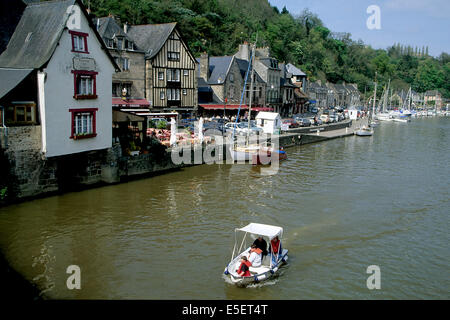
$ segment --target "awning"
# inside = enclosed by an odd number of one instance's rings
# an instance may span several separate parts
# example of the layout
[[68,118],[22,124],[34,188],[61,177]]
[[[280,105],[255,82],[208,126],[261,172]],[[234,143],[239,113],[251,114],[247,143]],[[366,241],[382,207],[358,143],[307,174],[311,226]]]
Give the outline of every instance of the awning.
[[34,70],[32,69],[16,69],[4,68],[0,68],[0,98],[2,98],[19,84]]
[[138,107],[142,106],[146,107],[150,106],[150,102],[144,99],[130,99],[124,100],[120,98],[112,98],[112,105],[115,107]]
[[274,108],[266,107],[257,107],[253,108],[252,106],[252,111],[263,112],[273,112],[274,110]]
[[[205,109],[210,110],[223,110],[225,106],[224,104],[200,104],[199,106]],[[239,105],[237,105],[227,104],[225,109],[228,110],[235,110],[239,109]],[[241,109],[245,110],[249,108],[248,107],[247,105],[243,105],[242,104]]]
[[275,226],[268,225],[255,223],[250,223],[250,224],[243,228],[237,229],[235,230],[245,232],[257,235],[266,236],[270,239],[272,239],[276,236],[282,237],[283,232],[283,228]]
[[113,110],[113,122],[123,122],[136,121],[140,122],[145,120],[145,117],[140,116],[129,112],[120,111],[116,110]]

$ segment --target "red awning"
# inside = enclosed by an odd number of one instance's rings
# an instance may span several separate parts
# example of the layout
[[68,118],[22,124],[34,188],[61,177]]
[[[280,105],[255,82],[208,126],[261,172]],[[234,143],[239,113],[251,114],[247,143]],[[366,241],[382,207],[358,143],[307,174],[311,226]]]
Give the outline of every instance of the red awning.
[[256,107],[251,109],[253,110],[251,111],[256,111],[261,112],[259,111],[273,112],[274,110],[273,108],[265,107]]
[[132,99],[124,100],[120,98],[112,98],[112,105],[115,107],[139,107],[143,106],[147,107],[150,106],[150,102],[144,99]]
[[[225,106],[224,104],[201,104],[199,106],[205,109],[212,110],[223,110]],[[239,109],[239,105],[235,105],[227,104],[225,109],[228,110],[235,110]],[[242,105],[240,108],[244,110],[249,108],[248,107],[247,105]]]

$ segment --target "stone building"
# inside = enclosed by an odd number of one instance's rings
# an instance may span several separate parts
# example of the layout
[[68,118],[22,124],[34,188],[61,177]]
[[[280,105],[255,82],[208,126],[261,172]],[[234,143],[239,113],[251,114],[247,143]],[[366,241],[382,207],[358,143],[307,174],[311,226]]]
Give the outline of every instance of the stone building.
[[310,98],[310,103],[316,107],[319,108],[327,108],[328,98],[328,89],[325,85],[324,87],[319,79],[318,81],[314,82],[309,81],[307,85],[307,94]]
[[113,75],[112,86],[112,93],[113,97],[124,97],[128,99],[145,99],[145,52],[137,47],[133,40],[128,36],[127,31],[128,25],[124,23],[123,30],[114,18],[109,17],[94,19],[93,21],[96,26],[98,31],[116,62],[122,70]]
[[[199,97],[203,94],[209,92],[209,99],[203,99],[199,106],[202,111],[209,110],[219,110],[215,113],[223,113],[224,107],[228,115],[235,114],[242,100],[241,110],[248,110],[250,101],[251,68],[247,80],[243,97],[242,95],[247,72],[249,69],[249,64],[248,60],[241,59],[234,56],[210,57],[205,53],[197,60],[199,64],[199,69],[198,73],[199,81]],[[265,107],[265,87],[266,85],[257,72],[254,73],[252,104],[252,111],[262,111]]]

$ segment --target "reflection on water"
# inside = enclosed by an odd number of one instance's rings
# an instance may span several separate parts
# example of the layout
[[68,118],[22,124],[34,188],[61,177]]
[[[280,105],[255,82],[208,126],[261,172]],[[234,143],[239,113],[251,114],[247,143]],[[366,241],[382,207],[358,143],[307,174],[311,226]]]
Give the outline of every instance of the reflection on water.
[[[46,298],[125,299],[292,299],[450,298],[450,283],[446,274],[449,264],[449,190],[450,118],[416,119],[409,123],[381,123],[372,137],[352,137],[288,149],[288,161],[280,163],[279,174],[271,176],[262,175],[259,168],[245,165],[204,165],[137,181],[37,200],[0,209],[0,247],[13,267],[31,281],[37,284]],[[223,280],[222,273],[232,252],[235,229],[251,222],[257,222],[282,226],[285,230],[284,246],[290,250],[289,262],[276,279],[244,289],[235,287]],[[366,288],[366,267],[373,264],[381,266],[382,290],[372,292]],[[74,264],[81,267],[82,290],[66,289],[66,267]]]

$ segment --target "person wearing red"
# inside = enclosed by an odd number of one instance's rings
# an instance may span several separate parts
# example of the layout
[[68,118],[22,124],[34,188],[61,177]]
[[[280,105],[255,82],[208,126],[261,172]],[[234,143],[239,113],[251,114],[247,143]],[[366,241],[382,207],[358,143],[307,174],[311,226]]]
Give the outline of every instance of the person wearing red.
[[241,263],[238,270],[237,271],[238,275],[243,276],[241,277],[246,277],[251,276],[249,269],[249,266],[251,266],[251,264],[247,259],[247,257],[243,256],[241,259]]
[[269,253],[271,253],[273,263],[276,264],[280,254],[282,253],[281,243],[277,235],[271,241],[271,243],[269,247]]

